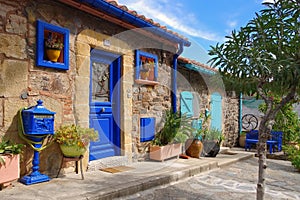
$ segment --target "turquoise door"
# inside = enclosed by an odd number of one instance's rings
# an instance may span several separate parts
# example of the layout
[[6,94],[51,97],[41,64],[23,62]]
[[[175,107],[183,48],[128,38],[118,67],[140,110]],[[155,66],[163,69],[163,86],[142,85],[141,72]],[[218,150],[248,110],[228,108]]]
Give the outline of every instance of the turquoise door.
[[96,142],[91,142],[89,159],[92,160],[113,156],[120,155],[120,130],[117,124],[119,124],[120,90],[117,83],[120,77],[120,59],[119,55],[114,54],[98,50],[92,50],[91,53],[90,80],[90,112],[89,117],[90,127],[98,131],[100,140]]
[[211,94],[211,129],[215,129],[222,130],[222,97],[219,93],[215,92],[216,93]]

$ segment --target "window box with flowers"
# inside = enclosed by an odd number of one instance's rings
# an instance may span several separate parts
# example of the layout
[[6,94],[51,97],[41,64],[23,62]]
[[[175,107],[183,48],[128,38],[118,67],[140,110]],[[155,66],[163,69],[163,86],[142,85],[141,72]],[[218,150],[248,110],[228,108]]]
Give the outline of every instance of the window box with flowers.
[[40,20],[37,20],[37,55],[36,62],[37,66],[40,66],[53,68],[67,70],[69,69],[69,30],[61,27],[46,23]]
[[136,73],[135,82],[139,84],[151,85],[155,85],[159,83],[157,81],[158,75],[158,58],[156,55],[145,52],[138,50],[136,50]]
[[91,128],[84,128],[77,125],[72,124],[70,125],[65,125],[61,126],[58,130],[57,129],[54,136],[55,140],[60,146],[62,152],[65,157],[78,157],[83,155],[86,151],[88,147],[90,141],[94,141],[98,140],[99,137],[98,132]]

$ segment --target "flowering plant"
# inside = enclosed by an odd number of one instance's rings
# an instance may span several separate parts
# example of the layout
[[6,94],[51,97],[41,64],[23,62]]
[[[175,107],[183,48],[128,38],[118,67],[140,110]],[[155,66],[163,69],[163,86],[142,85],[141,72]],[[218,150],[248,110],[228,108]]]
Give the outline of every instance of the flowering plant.
[[49,32],[47,40],[45,42],[45,47],[49,49],[54,49],[61,50],[63,47],[64,46],[63,43],[58,35],[51,32]]
[[22,144],[17,144],[9,140],[6,140],[2,139],[2,141],[0,143],[0,166],[3,165],[5,165],[5,161],[2,157],[2,155],[9,154],[20,154],[22,152],[22,148],[25,146]]
[[98,132],[91,128],[84,128],[77,125],[72,124],[70,125],[64,125],[62,126],[55,132],[54,139],[57,143],[62,144],[69,146],[77,145],[78,147],[82,147],[86,148],[90,141],[94,141],[98,140]]

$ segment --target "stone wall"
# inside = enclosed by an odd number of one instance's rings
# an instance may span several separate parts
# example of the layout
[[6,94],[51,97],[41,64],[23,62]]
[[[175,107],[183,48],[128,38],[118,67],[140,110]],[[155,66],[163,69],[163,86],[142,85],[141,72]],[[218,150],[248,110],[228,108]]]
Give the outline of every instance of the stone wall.
[[[123,32],[125,28],[102,19],[75,9],[57,1],[43,0],[20,0],[12,1],[0,0],[0,132],[0,136],[5,136],[13,139],[18,142],[23,142],[18,136],[18,109],[35,105],[38,99],[42,99],[46,108],[55,112],[55,128],[64,123],[76,123],[86,127],[89,127],[89,102],[90,50],[96,47],[122,56],[121,109],[121,142],[122,154],[132,158],[132,152],[138,152],[139,145],[137,121],[140,116],[153,115],[160,117],[164,109],[168,109],[172,103],[169,88],[164,86],[171,82],[164,77],[170,77],[170,68],[173,53],[168,53],[164,56],[163,50],[149,50],[159,56],[159,82],[163,83],[156,86],[143,86],[134,84],[134,49],[147,48],[162,48],[172,52],[176,51],[177,46],[169,42],[163,44],[148,36],[141,36],[141,32],[131,32],[114,38],[110,37]],[[69,53],[69,70],[66,71],[36,66],[36,19],[66,28],[70,30]],[[42,151],[40,168],[41,172],[51,175],[55,175],[60,167],[61,155],[57,143]],[[21,175],[27,174],[31,169],[31,164],[33,153],[32,149],[27,145],[21,158]],[[108,46],[103,44],[103,39],[109,39],[112,45]],[[83,165],[87,166],[88,158],[87,154]]]
[[225,140],[223,141],[223,145],[229,147],[233,147],[238,145],[239,127],[239,110],[240,108],[239,103],[239,99],[235,92],[227,92],[225,100],[224,111],[225,115],[224,124],[224,132]]
[[194,71],[190,70],[187,69],[181,66],[178,66],[177,83],[177,109],[180,110],[180,93],[184,91],[191,91],[198,100],[198,106],[199,107],[194,110],[194,117],[199,117],[201,113],[203,115],[205,112],[205,110],[210,108],[209,101],[209,91],[205,82],[205,77],[204,75]]
[[163,115],[165,111],[171,109],[171,70],[172,72],[171,58],[173,57],[168,54],[168,61],[162,61],[161,55],[156,51],[149,51],[158,56],[159,63],[158,64],[158,76],[157,85],[147,85],[133,84],[133,96],[132,100],[133,104],[132,123],[132,137],[134,142],[133,153],[133,159],[134,161],[147,159],[148,157],[150,141],[148,142],[140,142],[140,118],[147,117],[155,117],[155,131],[159,132],[163,126],[162,121]]
[[[199,108],[197,109],[200,113],[204,114],[206,109],[210,110],[210,92],[207,85],[211,84],[207,75],[202,74],[182,67],[178,67],[178,78],[177,82],[178,86],[177,96],[178,102],[178,109],[180,109],[180,93],[183,91],[190,91],[194,93],[194,95],[198,96],[199,100]],[[237,146],[238,142],[239,120],[239,99],[234,92],[227,92],[223,97],[223,101],[222,105],[223,109],[222,124],[223,133],[225,138],[222,145],[229,147]],[[212,84],[211,88],[217,89]]]

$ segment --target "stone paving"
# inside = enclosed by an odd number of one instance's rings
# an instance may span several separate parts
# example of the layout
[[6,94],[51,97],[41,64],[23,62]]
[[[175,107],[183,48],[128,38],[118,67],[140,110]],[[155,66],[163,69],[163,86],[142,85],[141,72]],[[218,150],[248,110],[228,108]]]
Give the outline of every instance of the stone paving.
[[216,158],[202,158],[198,159],[194,158],[186,159],[169,159],[164,162],[150,161],[138,162],[128,166],[132,168],[132,170],[114,174],[109,173],[98,170],[91,171],[84,173],[84,180],[81,180],[81,176],[79,174],[71,173],[66,173],[58,178],[54,178],[48,182],[30,185],[24,185],[18,182],[14,182],[14,187],[10,189],[5,189],[0,192],[0,200],[30,200],[34,199],[39,200],[55,200],[68,199],[72,200],[95,199],[111,199],[129,195],[155,187],[160,185],[164,185],[181,180],[194,175],[222,167],[253,157],[254,154],[249,152],[240,152],[228,153],[228,149],[222,149],[223,153],[219,153]]
[[[0,200],[60,200],[109,199],[118,198],[126,200],[129,199],[198,199],[224,199],[228,200],[233,199],[242,199],[251,200],[256,198],[257,166],[257,158],[253,158],[255,152],[236,151],[230,150],[218,154],[216,158],[184,159],[171,159],[164,162],[159,162],[149,161],[134,163],[130,166],[132,170],[114,174],[109,173],[98,170],[86,172],[84,175],[85,179],[81,180],[80,174],[68,173],[58,178],[54,178],[48,182],[26,186],[16,181],[13,188],[0,191]],[[290,162],[278,160],[268,160],[269,165],[267,182],[266,199],[300,199],[300,173],[295,171]]]
[[[200,174],[176,183],[165,186],[158,187],[129,196],[121,198],[120,199],[125,200],[146,199],[144,200],[157,199],[162,199],[166,200],[171,199],[186,199],[191,200],[195,199],[214,200],[223,200],[236,199],[251,200],[256,199],[256,187],[258,172],[258,167],[257,158],[252,158],[250,159],[235,163],[226,167]],[[300,199],[300,175],[288,161],[276,160],[268,159],[267,177],[266,182],[267,185],[265,199],[292,200]]]

